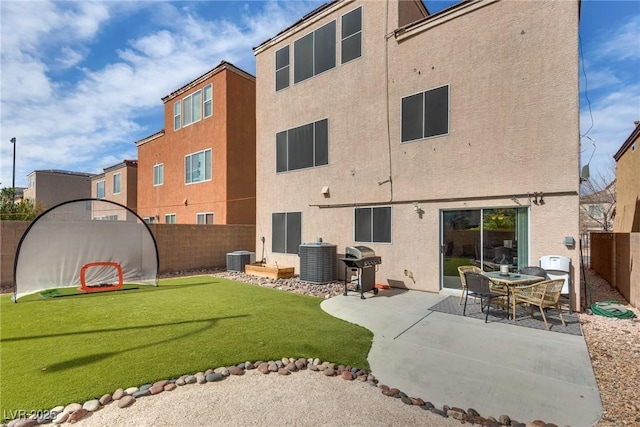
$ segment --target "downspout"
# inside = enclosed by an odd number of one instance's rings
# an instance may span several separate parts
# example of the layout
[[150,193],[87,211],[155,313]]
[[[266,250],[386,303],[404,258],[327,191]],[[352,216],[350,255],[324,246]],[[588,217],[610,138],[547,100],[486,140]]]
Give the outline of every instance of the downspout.
[[390,120],[389,101],[390,97],[389,92],[389,56],[388,41],[391,35],[388,33],[389,15],[389,0],[387,0],[385,7],[385,35],[384,39],[385,51],[385,100],[386,116],[387,138],[388,151],[389,171],[389,175],[388,179],[379,183],[380,186],[388,181],[390,188],[389,202],[393,202],[393,191],[392,168],[391,147],[390,124]]

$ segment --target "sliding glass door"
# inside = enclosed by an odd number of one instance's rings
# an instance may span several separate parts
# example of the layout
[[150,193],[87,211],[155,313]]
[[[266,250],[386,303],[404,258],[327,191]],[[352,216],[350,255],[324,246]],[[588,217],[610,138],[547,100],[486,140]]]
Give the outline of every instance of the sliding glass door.
[[528,208],[489,208],[481,209],[442,211],[441,220],[441,264],[442,288],[461,289],[457,267],[463,265],[474,265],[486,271],[499,270],[502,263],[508,264],[511,270],[515,271],[528,264]]

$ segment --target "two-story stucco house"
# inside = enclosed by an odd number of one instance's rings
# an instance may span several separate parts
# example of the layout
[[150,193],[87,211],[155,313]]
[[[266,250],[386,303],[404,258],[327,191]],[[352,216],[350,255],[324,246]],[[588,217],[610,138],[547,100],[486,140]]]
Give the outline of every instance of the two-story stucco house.
[[91,178],[94,174],[83,172],[50,169],[48,170],[36,170],[27,175],[27,187],[23,193],[23,198],[32,200],[39,208],[48,209],[53,207],[61,203],[82,198],[89,198],[91,195]]
[[267,263],[299,267],[298,245],[319,238],[338,246],[338,257],[347,246],[366,246],[383,258],[376,275],[376,282],[425,291],[461,288],[456,265],[475,263],[493,269],[500,261],[509,263],[512,269],[538,264],[542,255],[568,256],[572,261],[574,308],[579,298],[579,252],[571,242],[579,236],[579,124],[578,41],[579,1],[466,1],[432,15],[420,0],[385,1],[339,0],[327,3],[255,48],[257,84],[257,251],[265,247]]
[[614,156],[616,163],[617,190],[616,195],[616,214],[614,222],[614,230],[617,232],[640,232],[640,180],[638,176],[638,171],[640,171],[640,121],[636,121],[634,129]]
[[[135,212],[137,207],[137,170],[138,164],[137,160],[126,160],[103,169],[103,173],[94,175],[91,179],[91,198],[103,199],[115,202],[125,206]],[[117,216],[123,214],[123,210],[119,209],[111,212],[98,212],[94,213],[94,217],[104,219],[117,219]]]
[[138,149],[138,214],[150,223],[209,224],[255,224],[255,77],[224,60],[218,66],[163,98],[165,129],[136,142]]

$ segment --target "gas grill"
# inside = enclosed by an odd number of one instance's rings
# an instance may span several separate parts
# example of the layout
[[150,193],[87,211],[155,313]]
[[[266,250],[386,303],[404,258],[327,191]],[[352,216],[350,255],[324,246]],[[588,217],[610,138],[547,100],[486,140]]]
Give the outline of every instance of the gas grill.
[[[378,290],[375,286],[375,278],[376,266],[381,264],[381,257],[375,255],[375,253],[371,248],[364,246],[351,246],[345,248],[345,258],[338,258],[343,261],[345,265],[345,278],[343,295],[347,296],[347,287],[348,281],[357,283],[356,290],[360,290],[361,299],[364,299],[364,292],[373,290],[374,294],[378,294]],[[355,280],[351,280],[351,275],[346,271],[349,269],[358,276]]]

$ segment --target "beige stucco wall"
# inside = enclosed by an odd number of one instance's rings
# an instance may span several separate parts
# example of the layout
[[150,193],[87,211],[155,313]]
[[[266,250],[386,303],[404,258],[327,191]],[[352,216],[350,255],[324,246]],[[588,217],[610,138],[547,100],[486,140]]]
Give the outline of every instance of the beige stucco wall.
[[83,198],[89,198],[91,195],[91,182],[89,176],[77,174],[52,171],[35,171],[28,175],[33,178],[34,186],[24,190],[24,199],[36,200],[40,207],[47,209],[67,201]]
[[640,166],[640,137],[635,142],[635,151],[631,145],[616,162],[616,216],[614,222],[614,231],[619,232],[636,232],[640,231],[640,180],[639,176]]
[[[312,18],[313,24],[296,32],[292,29],[256,50],[257,78],[257,249],[261,249],[260,237],[265,235],[267,262],[298,267],[298,256],[271,253],[271,214],[275,212],[302,211],[302,242],[315,241],[317,237],[338,245],[338,253],[354,243],[354,205],[392,205],[392,244],[365,243],[383,258],[376,281],[428,291],[440,290],[440,211],[454,209],[530,206],[530,264],[537,264],[539,256],[551,254],[571,257],[578,278],[578,250],[563,246],[564,236],[578,237],[578,134],[578,111],[577,2],[472,2],[421,27],[414,28],[397,37],[390,33],[398,26],[397,7],[386,7],[385,2],[351,2],[343,2]],[[275,51],[290,44],[293,69],[293,41],[335,18],[340,16],[363,5],[363,57],[340,65],[340,34],[337,30],[337,68],[293,85],[283,91],[274,92]],[[400,109],[402,97],[446,84],[450,85],[450,131],[448,135],[401,144],[400,140]],[[275,174],[275,133],[325,118],[329,119],[329,166]],[[544,192],[546,204],[539,206],[531,205],[527,193]],[[418,201],[425,213],[418,217],[412,203]],[[320,193],[323,186],[329,186],[329,198]],[[413,281],[404,275],[404,269],[412,271]]]

